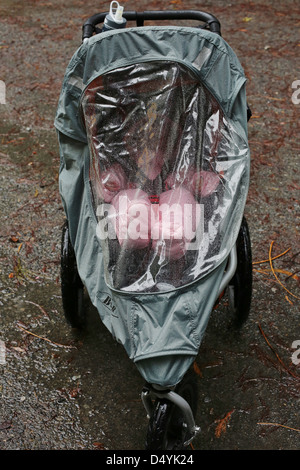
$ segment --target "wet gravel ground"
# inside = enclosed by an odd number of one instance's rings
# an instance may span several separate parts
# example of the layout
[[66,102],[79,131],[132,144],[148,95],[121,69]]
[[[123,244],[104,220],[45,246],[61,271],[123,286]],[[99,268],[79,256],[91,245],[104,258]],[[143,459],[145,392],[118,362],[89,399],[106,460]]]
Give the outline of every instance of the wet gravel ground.
[[[6,104],[0,104],[1,217],[0,250],[0,450],[7,450],[125,450],[144,449],[147,421],[140,397],[143,381],[119,344],[114,341],[99,319],[98,314],[86,298],[88,325],[82,333],[72,330],[65,321],[61,305],[59,267],[61,228],[64,218],[58,190],[59,155],[53,121],[65,68],[81,40],[81,25],[88,16],[107,9],[107,2],[82,1],[2,1],[0,8],[1,39],[0,44],[0,79],[6,84]],[[246,213],[251,232],[254,263],[268,259],[271,247],[273,257],[289,250],[273,262],[274,273],[268,263],[254,264],[253,300],[250,318],[239,334],[228,328],[226,299],[213,314],[197,359],[200,392],[197,421],[202,430],[194,443],[195,450],[298,450],[300,425],[299,412],[299,356],[295,341],[300,342],[299,313],[300,288],[299,197],[299,108],[292,84],[300,79],[299,60],[299,2],[237,1],[231,4],[220,0],[203,2],[201,8],[216,15],[221,20],[223,36],[237,53],[248,78],[248,100],[253,113],[249,126],[249,138],[252,155],[252,175]],[[123,2],[126,9],[199,9],[199,1],[154,1]]]

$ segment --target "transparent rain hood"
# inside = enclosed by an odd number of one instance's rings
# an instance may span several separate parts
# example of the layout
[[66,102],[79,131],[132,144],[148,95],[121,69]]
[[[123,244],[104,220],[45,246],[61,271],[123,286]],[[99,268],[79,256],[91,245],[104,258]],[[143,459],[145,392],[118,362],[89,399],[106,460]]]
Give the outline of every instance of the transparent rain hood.
[[249,179],[248,168],[249,152],[247,144],[224,114],[214,97],[188,67],[174,61],[152,61],[117,68],[94,79],[85,90],[82,100],[82,108],[90,151],[89,177],[94,209],[98,221],[97,234],[104,255],[105,277],[107,284],[113,288],[133,292],[153,292],[169,290],[185,285],[207,274],[225,260],[235,240],[243,212]]

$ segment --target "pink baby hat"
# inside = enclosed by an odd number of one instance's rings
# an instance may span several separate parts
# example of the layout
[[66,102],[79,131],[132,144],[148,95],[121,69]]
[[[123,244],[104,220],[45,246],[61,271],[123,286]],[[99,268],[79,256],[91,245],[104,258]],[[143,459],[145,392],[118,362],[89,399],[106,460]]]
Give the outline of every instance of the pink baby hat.
[[97,188],[99,197],[105,202],[107,203],[111,202],[116,195],[119,191],[125,189],[127,186],[127,178],[125,173],[121,165],[116,163],[114,164],[105,171],[101,172],[99,181],[97,183]]
[[175,171],[169,174],[166,180],[165,185],[167,189],[172,189],[177,188],[181,186],[188,188],[192,191],[195,196],[205,197],[213,193],[217,187],[220,181],[220,177],[215,173],[211,171],[207,171],[201,170],[197,172],[193,169],[188,169],[187,171],[180,169],[179,171]]

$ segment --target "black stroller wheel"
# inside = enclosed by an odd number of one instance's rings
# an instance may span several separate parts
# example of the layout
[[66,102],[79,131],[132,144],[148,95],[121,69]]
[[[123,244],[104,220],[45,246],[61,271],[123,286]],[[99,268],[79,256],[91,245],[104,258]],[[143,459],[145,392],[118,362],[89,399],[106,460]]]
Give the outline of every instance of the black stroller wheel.
[[[147,432],[146,445],[146,450],[186,450],[190,444],[185,444],[191,437],[188,432],[183,413],[178,406],[166,399],[158,399],[154,402],[154,410],[150,418]],[[175,388],[175,392],[187,401],[191,408],[194,417],[197,409],[198,392],[197,377],[193,371],[189,371]]]
[[63,308],[66,320],[73,328],[82,328],[85,322],[85,318],[83,302],[84,294],[84,287],[78,273],[75,255],[70,239],[69,234],[68,224],[66,220],[62,230],[61,251],[61,289]]
[[237,266],[236,271],[228,286],[228,292],[229,308],[233,315],[233,326],[240,328],[248,318],[251,306],[252,288],[252,255],[250,235],[247,222],[245,217],[243,217],[236,244],[237,254]]

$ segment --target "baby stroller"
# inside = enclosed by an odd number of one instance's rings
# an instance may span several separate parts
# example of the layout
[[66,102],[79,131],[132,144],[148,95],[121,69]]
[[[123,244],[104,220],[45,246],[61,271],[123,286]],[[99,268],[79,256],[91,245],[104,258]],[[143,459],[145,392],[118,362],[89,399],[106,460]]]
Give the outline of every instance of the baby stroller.
[[[197,396],[193,366],[212,310],[224,292],[228,293],[230,311],[235,322],[241,326],[249,314],[252,284],[251,244],[246,220],[243,214],[248,190],[250,158],[247,136],[248,107],[246,101],[244,72],[235,54],[221,36],[219,21],[212,15],[198,11],[173,11],[123,12],[116,1],[109,12],[93,15],[83,26],[83,41],[67,67],[55,120],[59,140],[61,160],[59,179],[60,191],[67,220],[62,232],[61,273],[62,297],[65,316],[74,328],[84,325],[83,292],[86,290],[101,319],[116,340],[121,343],[145,380],[141,396],[149,419],[146,441],[146,449],[186,449],[199,430],[195,423]],[[144,21],[181,20],[197,20],[197,26],[144,26]],[[135,27],[125,27],[128,21],[137,22]]]

